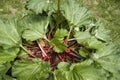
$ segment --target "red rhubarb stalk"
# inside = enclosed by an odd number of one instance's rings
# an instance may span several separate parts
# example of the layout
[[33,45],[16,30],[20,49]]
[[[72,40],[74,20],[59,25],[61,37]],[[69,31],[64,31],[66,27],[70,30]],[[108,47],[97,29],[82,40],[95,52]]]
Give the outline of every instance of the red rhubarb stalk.
[[77,55],[70,50],[70,48],[68,48],[64,51],[67,53],[78,58],[79,58],[81,57]]
[[47,54],[46,53],[43,49],[40,43],[37,41],[37,43],[42,52],[43,59],[45,57],[47,57]]

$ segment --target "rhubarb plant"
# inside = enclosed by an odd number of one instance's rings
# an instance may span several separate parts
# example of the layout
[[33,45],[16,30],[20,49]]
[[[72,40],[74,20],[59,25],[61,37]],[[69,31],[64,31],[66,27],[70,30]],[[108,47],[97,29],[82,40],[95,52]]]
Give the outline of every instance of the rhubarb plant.
[[109,30],[105,29],[105,25],[99,20],[94,17],[95,16],[91,14],[91,12],[86,9],[82,4],[80,4],[78,0],[28,0],[26,3],[26,15],[22,16],[23,17],[18,17],[15,19],[0,19],[0,80],[119,80],[120,78],[119,73],[120,75],[120,63],[119,65],[120,59],[119,60],[120,55],[120,50],[112,41],[109,34],[110,32]]

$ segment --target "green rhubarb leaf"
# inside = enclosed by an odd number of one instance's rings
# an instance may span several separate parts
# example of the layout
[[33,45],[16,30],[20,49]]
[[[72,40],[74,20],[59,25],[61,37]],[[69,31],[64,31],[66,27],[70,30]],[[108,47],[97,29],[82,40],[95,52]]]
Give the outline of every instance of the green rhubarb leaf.
[[[76,72],[80,75],[83,80],[106,80],[106,76],[104,75],[107,73],[102,72],[102,69],[99,69],[98,67],[98,69],[91,65],[82,64],[78,64],[74,67],[73,71],[74,69],[74,72]],[[96,74],[97,74],[97,75],[96,76]]]
[[88,55],[87,51],[83,50],[85,49],[81,49],[80,48],[79,53],[82,57],[87,57]]
[[69,72],[69,68],[70,64],[66,62],[62,62],[60,63],[59,63],[57,67],[58,67],[58,70],[55,70],[53,74],[54,74],[54,79],[57,80],[67,80],[66,77],[69,76],[65,74],[69,73],[68,70]]
[[16,80],[47,80],[45,79],[49,77],[50,68],[50,64],[48,62],[44,62],[39,59],[36,59],[32,61],[25,60],[23,61],[16,61],[14,64],[12,68],[12,75],[18,79]]
[[74,36],[78,43],[82,43],[86,41],[90,38],[91,38],[91,37],[90,33],[86,31],[87,32],[75,32],[75,35]]
[[31,16],[31,18],[28,23],[28,27],[23,33],[22,37],[26,39],[27,40],[31,40],[32,41],[36,40],[40,38],[45,38],[46,40],[46,36],[47,28],[49,23],[47,17],[41,16]]
[[57,31],[55,33],[54,38],[56,38],[62,41],[64,38],[64,37],[68,35],[68,31],[65,29],[57,29]]
[[120,80],[120,73],[115,73],[111,75],[110,76],[109,80]]
[[65,62],[60,62],[57,67],[61,70],[65,71],[63,70],[69,70],[69,68],[67,68],[71,65],[69,63]]
[[88,31],[84,32],[75,32],[75,35],[74,36],[78,43],[85,45],[87,48],[98,49],[99,49],[105,46],[105,44],[98,40],[94,37],[92,37]]
[[25,59],[29,56],[28,53],[27,54],[24,50],[20,50],[19,54],[16,56],[21,59]]
[[18,46],[19,46],[19,45],[21,42],[21,38],[16,24],[15,21],[11,20],[5,21],[4,23],[1,19],[0,21],[0,45],[4,47],[5,48],[13,47]]
[[86,8],[81,6],[80,3],[79,3],[75,0],[65,0],[61,2],[61,4],[60,8],[64,17],[68,20],[69,23],[77,26],[84,25],[90,23],[89,19],[90,17],[90,13]]
[[105,56],[116,54],[118,51],[117,47],[114,45],[116,44],[110,43],[109,44],[102,48],[92,55],[93,56],[93,60],[94,58],[95,60],[103,57],[107,57]]
[[12,76],[5,75],[1,74],[3,75],[0,75],[0,80],[15,80],[17,79],[10,77]]
[[85,42],[86,47],[94,49],[99,49],[104,47],[105,45],[105,44],[98,40],[94,37],[92,37]]
[[54,48],[53,48],[55,52],[63,52],[67,47],[67,46],[63,44],[60,40],[53,38],[50,42],[50,44],[54,46]]
[[[95,68],[93,65],[91,65],[85,64],[88,62],[83,63],[85,62],[81,63],[73,64],[70,66],[68,66],[67,67],[69,69],[60,69],[61,67],[60,68],[58,66],[58,70],[55,70],[54,73],[54,79],[57,80],[106,80],[105,72],[103,70]],[[61,66],[63,67],[61,68],[63,68],[67,66]]]
[[0,63],[0,74],[6,74],[9,69],[10,69],[11,65],[9,62],[5,62],[7,63]]
[[55,70],[54,73],[54,80],[67,80],[66,77],[65,75],[64,77],[65,74],[66,73],[59,70]]
[[0,63],[3,63],[12,61],[16,58],[18,51],[19,53],[19,48],[11,48],[7,50],[1,49],[0,50]]
[[[65,72],[60,72],[56,75],[58,75],[62,74],[61,78],[60,78],[57,76],[58,77],[54,80],[81,80],[82,79],[80,75],[73,71],[63,71]],[[59,73],[60,73],[61,74],[59,74]]]
[[114,74],[115,73],[116,73],[120,72],[120,62],[119,64],[120,60],[119,56],[120,58],[120,52],[118,48],[117,50],[117,47],[115,45],[111,44],[101,49],[97,52],[93,54],[93,59],[98,63],[106,70]]
[[[48,11],[53,12],[56,10],[57,6],[55,2],[57,1],[47,0],[29,0],[26,6],[27,6],[27,8],[35,12],[36,14],[41,13],[44,11]],[[54,5],[54,3],[55,3],[55,4]]]
[[27,8],[37,13],[38,15],[38,13],[42,13],[44,9],[45,12],[48,8],[49,4],[49,0],[29,0],[27,4]]
[[107,70],[110,74],[113,74],[109,76],[111,78],[108,80],[119,80],[120,78],[118,75],[120,74],[120,66],[119,61],[120,63],[120,57],[119,59],[120,55],[120,52],[118,48],[117,50],[117,47],[115,45],[111,44],[101,49],[97,52],[94,54],[93,55],[93,59],[103,67],[103,69]]
[[110,35],[110,30],[105,29],[104,25],[102,23],[98,23],[98,27],[99,25],[98,29],[95,30],[95,37],[106,42],[111,40]]

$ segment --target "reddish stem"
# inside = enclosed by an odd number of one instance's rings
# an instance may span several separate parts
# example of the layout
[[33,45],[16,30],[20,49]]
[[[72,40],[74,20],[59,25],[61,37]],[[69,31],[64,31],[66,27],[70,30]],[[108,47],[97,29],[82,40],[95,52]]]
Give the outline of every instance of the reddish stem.
[[63,44],[67,44],[68,40],[67,42],[67,38],[66,37],[63,41]]
[[40,43],[37,41],[37,43],[42,52],[43,59],[45,57],[47,57],[47,54],[46,53],[43,49]]
[[63,60],[63,59],[59,53],[58,55],[59,58],[62,62]]
[[81,57],[77,55],[70,50],[70,48],[68,48],[64,51],[67,53],[78,58],[79,58]]

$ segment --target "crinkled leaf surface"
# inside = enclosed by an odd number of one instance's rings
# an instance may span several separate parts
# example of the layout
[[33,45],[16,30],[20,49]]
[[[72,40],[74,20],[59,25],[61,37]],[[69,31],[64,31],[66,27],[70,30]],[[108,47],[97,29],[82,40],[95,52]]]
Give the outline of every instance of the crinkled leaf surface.
[[14,21],[13,20],[9,20],[4,22],[1,20],[0,21],[0,45],[6,48],[7,46],[7,48],[10,47],[19,46],[19,45],[21,42],[21,37],[20,37],[18,29]]
[[69,68],[70,64],[66,62],[60,62],[57,67],[58,69],[63,70],[69,70]]
[[76,65],[73,70],[79,74],[83,80],[106,80],[107,79],[106,74],[103,70],[102,72],[102,69],[98,68],[99,69],[95,68],[95,66],[84,64],[76,64]]
[[105,44],[98,40],[96,40],[98,39],[90,35],[91,34],[87,31],[85,32],[75,32],[75,35],[74,36],[78,43],[82,44],[88,48],[97,49],[99,49],[105,46]]
[[76,73],[77,72],[71,71],[61,71],[57,70],[59,71],[55,71],[55,80],[81,80],[83,78],[79,77],[81,76]]
[[96,59],[94,60],[104,57],[111,55],[118,53],[116,52],[118,51],[116,46],[112,43],[111,43],[106,46],[102,48],[92,55],[93,59]]
[[16,80],[16,79],[11,77],[7,75],[0,75],[0,80]]
[[32,10],[38,14],[38,13],[42,13],[43,9],[45,12],[48,8],[49,3],[48,0],[29,0],[27,4],[27,8]]
[[32,61],[25,60],[23,61],[17,61],[15,62],[13,67],[12,68],[12,75],[18,79],[16,80],[46,80],[46,78],[48,78],[50,70],[50,64],[47,62],[41,62],[40,59],[36,59]]
[[60,40],[54,38],[54,40],[53,38],[50,42],[50,44],[54,46],[54,48],[53,49],[57,52],[63,52],[67,47],[67,46],[63,44]]
[[120,80],[120,73],[114,73],[114,74],[110,76],[109,80]]
[[86,41],[90,38],[91,38],[91,37],[90,33],[86,31],[87,32],[75,32],[75,35],[74,36],[78,43],[82,43]]
[[[61,68],[60,66],[60,70],[58,66],[58,70],[55,70],[54,72],[54,76],[55,80],[106,80],[105,76],[104,78],[104,72],[103,74],[102,70],[98,69],[97,70],[94,66],[90,65],[85,64],[87,63],[83,64],[80,63],[76,64],[72,64],[72,66],[66,66],[67,64],[66,65],[62,63],[59,64],[63,66]],[[63,69],[67,67],[69,69]]]
[[68,34],[68,31],[65,29],[57,29],[57,31],[55,33],[54,38],[56,38],[60,40],[63,40],[65,36],[69,35]]
[[89,22],[90,14],[87,9],[83,7],[78,3],[77,4],[76,0],[63,0],[65,1],[61,2],[61,4],[60,8],[64,16],[68,21],[70,24],[73,24],[78,26],[88,24],[90,21]]
[[105,45],[105,44],[98,40],[94,37],[92,37],[85,42],[86,47],[94,49],[99,49],[104,47]]
[[24,50],[20,50],[20,51],[17,57],[23,59],[27,58],[29,56]]
[[32,41],[36,40],[40,38],[46,38],[46,35],[47,27],[49,23],[47,17],[41,16],[31,16],[31,18],[28,23],[28,27],[24,32],[22,36],[24,38],[27,40],[31,40]]
[[[57,1],[55,0],[56,1],[50,0],[29,0],[26,6],[27,6],[27,8],[35,12],[36,14],[41,13],[44,11],[47,11],[54,12],[55,9],[56,11],[57,5],[55,2]],[[54,2],[55,4],[52,3]]]
[[[97,25],[93,25],[93,27],[88,28],[90,26],[85,26],[86,24],[92,25],[92,23],[90,24],[90,18],[91,16],[89,11],[78,3],[77,4],[77,0],[62,0],[60,4],[60,12],[62,13],[58,14],[59,10],[50,17],[55,19],[51,19],[55,25],[52,25],[52,27],[56,27],[56,25],[62,28],[66,28],[66,26],[75,26],[76,28],[75,27],[76,33],[75,30],[72,34],[72,31],[70,36],[75,38],[79,44],[84,44],[85,48],[96,49],[95,52],[90,55],[85,51],[80,49],[79,55],[80,53],[82,57],[89,58],[79,63],[73,63],[71,64],[64,62],[59,63],[56,70],[54,72],[53,70],[54,79],[57,80],[120,80],[120,52],[116,52],[118,51],[114,45],[110,45],[106,46],[108,44],[106,44],[110,39],[109,35],[108,37],[109,32],[110,31],[106,30],[102,24],[95,26]],[[22,58],[20,61],[16,60],[12,66],[10,62],[14,60],[16,57],[19,50],[19,49],[15,48],[15,49],[9,47],[18,47],[21,43],[20,32],[24,31],[22,37],[27,40],[33,41],[42,38],[47,40],[46,38],[47,28],[49,24],[48,18],[44,16],[41,13],[45,12],[49,17],[50,19],[49,11],[53,12],[59,8],[56,4],[57,0],[29,0],[27,4],[27,8],[33,11],[39,15],[29,16],[28,19],[24,20],[20,23],[20,26],[23,26],[23,30],[21,27],[17,27],[17,26],[14,21],[10,21],[4,22],[0,19],[0,46],[2,46],[5,48],[9,48],[8,50],[0,49],[0,80],[14,80],[14,79],[6,75],[7,71],[12,68],[12,76],[16,78],[16,80],[45,80],[49,77],[50,69],[50,64],[47,62],[42,61],[39,59],[27,60],[25,59],[27,55],[23,52],[17,57]],[[51,39],[50,44],[54,46],[54,51],[59,53],[64,51],[67,47],[67,46],[63,44],[63,40],[65,36],[67,36],[68,32],[67,29],[54,29],[56,30],[55,35],[52,35],[53,39]],[[84,32],[76,32],[82,30],[78,27],[80,27],[84,24],[86,30],[87,27],[89,32],[91,29],[93,33],[87,32],[87,30]],[[52,1],[55,1],[55,4],[56,5],[54,5]],[[94,28],[94,26],[98,29],[92,29]],[[96,37],[92,37],[93,34]],[[102,41],[106,43],[102,43]],[[75,33],[75,35],[71,35],[74,34]]]
[[88,55],[87,51],[83,50],[85,49],[81,49],[80,48],[79,53],[82,57],[87,57]]
[[9,48],[11,49],[3,50],[5,49],[0,49],[0,63],[3,63],[12,61],[16,58],[18,51],[19,53],[19,48]]
[[93,57],[95,60],[96,61],[106,70],[107,70],[113,73],[116,73],[120,71],[120,66],[119,61],[120,63],[120,59],[119,56],[120,58],[120,53],[116,47],[116,46],[112,44],[110,45],[109,45],[101,49],[97,52],[94,54],[93,53]]
[[99,25],[98,29],[95,30],[95,37],[101,40],[106,41],[106,42],[111,40],[110,35],[110,30],[105,29],[104,25],[101,23],[99,23],[98,27]]
[[80,80],[79,77],[80,79],[79,74],[78,76],[75,72],[69,71],[70,69],[69,68],[70,66],[71,65],[66,62],[62,62],[58,64],[58,70],[55,70],[54,73],[54,79],[57,80]]
[[0,63],[0,74],[6,74],[6,73],[11,66],[12,65],[8,62],[4,63]]

